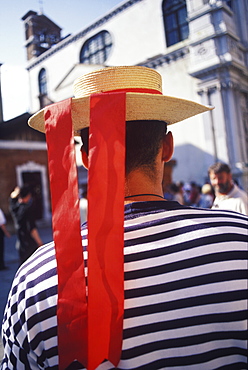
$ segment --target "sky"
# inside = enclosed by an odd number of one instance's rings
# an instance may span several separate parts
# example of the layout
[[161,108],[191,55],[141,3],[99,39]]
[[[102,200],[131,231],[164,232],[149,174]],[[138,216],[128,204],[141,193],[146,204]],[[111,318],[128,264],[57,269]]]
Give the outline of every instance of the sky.
[[90,24],[123,2],[123,0],[24,0],[0,0],[0,62],[2,65],[0,70],[1,76],[1,89],[3,105],[3,112],[4,120],[6,121],[21,114],[29,111],[29,96],[27,71],[25,70],[26,62],[26,51],[24,45],[25,38],[24,31],[24,25],[21,19],[30,9],[37,12],[41,11],[56,24],[62,28],[62,37],[67,35],[76,33],[85,28]]

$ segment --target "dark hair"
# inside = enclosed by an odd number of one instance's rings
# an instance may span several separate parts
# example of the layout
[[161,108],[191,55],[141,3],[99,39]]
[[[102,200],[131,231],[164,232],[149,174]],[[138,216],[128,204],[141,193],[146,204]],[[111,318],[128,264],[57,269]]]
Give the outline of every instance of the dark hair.
[[[139,168],[142,168],[142,170],[146,171],[149,176],[153,175],[151,172],[154,170],[155,160],[162,143],[165,133],[166,135],[167,126],[166,122],[153,120],[154,121],[127,121],[126,124],[126,176],[132,171]],[[88,145],[89,129],[87,128],[81,131],[81,137],[83,144],[84,150],[88,155]]]
[[24,198],[29,194],[31,194],[31,189],[29,185],[28,184],[24,184],[26,185],[23,185],[20,189],[19,197],[23,199]]
[[222,172],[230,173],[231,172],[230,167],[226,164],[221,162],[217,162],[215,163],[209,167],[208,172],[210,175],[210,172],[214,172],[214,174],[218,174]]

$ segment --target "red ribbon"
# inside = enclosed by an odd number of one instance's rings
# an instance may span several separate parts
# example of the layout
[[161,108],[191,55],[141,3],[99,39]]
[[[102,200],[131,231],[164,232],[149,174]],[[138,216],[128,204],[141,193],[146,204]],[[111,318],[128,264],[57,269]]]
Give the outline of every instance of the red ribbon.
[[68,100],[48,106],[45,110],[44,114],[48,149],[48,159],[53,216],[53,234],[55,245],[57,263],[58,281],[58,303],[57,308],[58,332],[59,369],[66,369],[75,359],[86,365],[87,353],[87,308],[84,269],[84,263],[82,253],[82,244],[80,232],[80,219],[78,193],[77,172],[75,158],[73,133],[71,115],[71,99]]
[[90,101],[91,107],[88,195],[88,312],[87,306],[83,256],[80,232],[80,220],[77,175],[75,160],[73,131],[71,116],[71,99],[66,100],[49,106],[45,109],[45,122],[48,151],[48,156],[53,216],[53,235],[55,244],[58,276],[58,305],[57,309],[58,331],[59,369],[66,369],[75,359],[91,370],[95,369],[105,358],[117,366],[121,355],[124,307],[124,264],[123,257],[124,235],[124,186],[125,164],[125,109],[126,103],[125,92],[92,95]]
[[88,311],[88,369],[93,370],[106,358],[116,366],[120,358],[122,346],[123,319],[124,309],[124,262],[123,258],[124,236],[124,186],[125,164],[125,113],[126,101],[124,92],[118,93],[108,93],[92,95],[90,101],[90,124],[88,190]]
[[154,89],[140,88],[123,88],[125,89],[120,89],[110,90],[102,93],[105,93],[103,94],[115,92],[129,92],[140,93],[153,94],[157,94],[162,95],[162,92],[159,91]]

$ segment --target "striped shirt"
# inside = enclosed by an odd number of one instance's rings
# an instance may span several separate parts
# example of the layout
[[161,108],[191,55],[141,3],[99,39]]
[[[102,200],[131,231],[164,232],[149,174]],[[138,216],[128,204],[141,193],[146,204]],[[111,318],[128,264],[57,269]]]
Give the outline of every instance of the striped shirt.
[[[125,289],[123,343],[121,359],[117,369],[174,369],[206,370],[221,369],[247,369],[247,314],[247,276],[248,258],[247,216],[229,211],[199,209],[182,206],[175,202],[156,201],[131,203],[125,206],[125,242],[124,253]],[[3,320],[3,338],[5,353],[1,369],[33,370],[38,369],[58,369],[57,326],[56,310],[57,300],[57,284],[56,263],[53,242],[38,249],[30,259],[18,270],[11,289]],[[87,259],[87,229],[83,227],[82,232],[85,259]],[[105,370],[115,368],[106,360],[98,369]],[[83,369],[76,361],[68,369]]]

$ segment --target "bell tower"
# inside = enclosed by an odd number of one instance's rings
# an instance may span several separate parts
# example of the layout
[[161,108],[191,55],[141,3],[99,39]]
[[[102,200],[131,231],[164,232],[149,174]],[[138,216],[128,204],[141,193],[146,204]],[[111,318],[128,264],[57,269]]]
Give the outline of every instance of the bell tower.
[[49,49],[54,45],[58,43],[61,39],[61,28],[43,14],[41,13],[37,14],[37,12],[31,10],[22,17],[23,22],[24,20],[25,34],[25,45],[27,52],[27,60],[37,57]]

